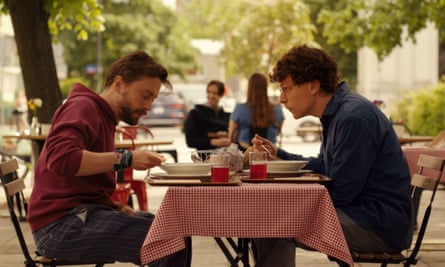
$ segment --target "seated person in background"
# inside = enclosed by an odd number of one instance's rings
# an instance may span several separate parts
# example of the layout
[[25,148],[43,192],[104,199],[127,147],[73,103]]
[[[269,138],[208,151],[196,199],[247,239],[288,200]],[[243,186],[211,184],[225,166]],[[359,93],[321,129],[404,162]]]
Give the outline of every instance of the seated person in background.
[[[252,140],[255,150],[263,150],[262,144],[280,159],[293,160],[310,160],[305,168],[332,178],[331,182],[326,185],[336,210],[350,250],[361,252],[398,252],[410,247],[412,236],[413,220],[410,193],[410,173],[398,139],[388,118],[371,102],[350,90],[345,82],[338,83],[339,75],[335,59],[324,50],[303,45],[292,49],[280,58],[270,75],[271,82],[279,82],[281,90],[280,101],[293,115],[295,119],[308,115],[319,116],[323,127],[323,139],[318,157],[307,158],[278,149],[268,140],[257,136]],[[255,239],[254,243],[257,249],[257,266],[295,266],[295,245],[287,239]]]
[[[165,159],[159,154],[145,150],[125,150],[121,152],[115,151],[114,136],[117,123],[121,120],[131,125],[135,125],[140,117],[145,114],[158,94],[162,84],[170,87],[167,70],[145,52],[137,51],[121,58],[112,64],[106,76],[104,89],[100,95],[78,83],[74,85],[65,103],[58,108],[52,119],[52,127],[35,167],[35,180],[29,203],[28,220],[38,251],[44,256],[78,262],[90,262],[119,261],[140,264],[140,249],[154,218],[153,214],[146,212],[136,212],[128,206],[118,202],[114,202],[111,197],[116,187],[115,173],[128,167],[141,170],[160,165]],[[150,266],[188,266],[189,251],[183,250],[163,259]]]
[[277,135],[280,133],[284,119],[284,117],[281,105],[277,103],[273,103],[269,100],[267,91],[268,85],[267,79],[262,73],[255,73],[250,76],[248,83],[247,96],[246,103],[237,104],[230,118],[229,125],[229,137],[231,138],[233,143],[238,143],[241,150],[245,151],[250,144],[251,146],[251,140],[255,134],[257,134],[269,140],[275,144],[277,139]]
[[207,84],[207,104],[197,104],[189,113],[184,123],[184,130],[187,146],[202,150],[214,149],[230,145],[230,141],[227,134],[228,124],[230,113],[225,112],[223,108],[219,106],[219,102],[225,91],[225,85],[221,81],[213,80]]

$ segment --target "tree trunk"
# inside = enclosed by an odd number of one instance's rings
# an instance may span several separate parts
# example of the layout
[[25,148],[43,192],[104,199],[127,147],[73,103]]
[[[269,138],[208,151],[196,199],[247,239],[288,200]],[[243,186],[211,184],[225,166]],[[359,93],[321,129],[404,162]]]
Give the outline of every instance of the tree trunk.
[[444,42],[440,42],[439,45],[439,79],[441,79],[445,74],[445,44]]
[[39,121],[45,123],[50,122],[55,109],[62,103],[62,96],[59,85],[54,57],[53,53],[51,36],[49,32],[48,23],[49,14],[44,10],[43,4],[44,0],[10,0],[4,2],[8,5],[12,22],[24,84],[27,98],[41,98],[43,102],[43,106],[38,111]]

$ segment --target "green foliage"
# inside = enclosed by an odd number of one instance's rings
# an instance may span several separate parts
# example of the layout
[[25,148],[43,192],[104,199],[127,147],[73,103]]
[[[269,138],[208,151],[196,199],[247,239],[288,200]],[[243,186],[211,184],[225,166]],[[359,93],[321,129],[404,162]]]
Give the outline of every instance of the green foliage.
[[213,1],[199,0],[193,0],[186,8],[184,15],[191,33],[194,38],[207,38],[224,41],[225,45],[222,54],[223,61],[228,76],[239,75],[246,77],[256,71],[268,73],[279,57],[295,45],[306,43],[315,45],[313,34],[316,30],[310,19],[308,7],[301,1],[289,0],[278,0],[273,3],[262,1],[249,1],[245,0],[229,1],[217,0]]
[[390,116],[397,121],[402,120],[406,124],[413,134],[422,135],[429,135],[434,136],[441,130],[445,130],[445,85],[444,81],[440,81],[436,87],[415,92],[412,92],[407,95],[399,102],[395,111]]
[[[106,30],[100,35],[89,32],[90,38],[83,42],[76,42],[76,38],[71,31],[64,31],[58,36],[65,48],[65,59],[69,67],[70,72],[84,73],[86,65],[96,65],[99,52],[102,56],[103,69],[107,70],[113,61],[125,54],[138,50],[146,51],[166,66],[170,73],[184,76],[187,71],[196,68],[195,58],[198,52],[190,44],[189,39],[179,27],[177,16],[173,11],[156,0],[133,0],[128,2],[104,1],[102,14],[105,19]],[[100,53],[96,47],[99,41],[103,45]]]
[[306,43],[314,45],[313,39],[314,25],[310,23],[309,9],[303,2],[291,0],[281,0],[270,6],[264,4],[250,5],[244,18],[238,22],[237,27],[225,35],[225,46],[223,52],[228,74],[241,74],[246,76],[258,71],[264,73],[268,73],[273,66],[283,54],[287,52],[292,46]]
[[102,15],[102,7],[97,0],[67,1],[46,0],[44,3],[45,10],[50,14],[50,18],[48,21],[48,25],[52,36],[56,36],[60,30],[69,30],[75,32],[78,40],[88,40],[88,30],[99,31],[103,31],[104,29],[103,22],[104,24],[104,19]]
[[314,36],[317,43],[335,57],[339,68],[341,72],[342,79],[346,80],[349,84],[351,89],[355,90],[356,85],[357,81],[357,55],[356,51],[345,51],[341,46],[341,44],[333,43],[328,43],[326,39],[322,34],[323,24],[318,21],[318,17],[322,10],[332,10],[339,11],[345,9],[345,1],[316,0],[311,0],[308,4],[310,8],[310,12],[311,20],[315,25],[317,29]]
[[[416,41],[415,34],[425,27],[428,21],[435,23],[436,27],[441,28],[445,23],[445,1],[439,0],[395,0],[391,1],[385,0],[342,0],[345,3],[344,8],[336,10],[325,10],[320,13],[319,20],[324,26],[323,34],[325,35],[329,44],[338,44],[346,51],[356,51],[363,46],[367,46],[373,49],[380,60],[388,56],[395,47],[400,46],[403,39]],[[445,41],[445,34],[441,31],[441,40]]]
[[[69,30],[75,32],[78,40],[84,40],[88,39],[88,31],[104,31],[104,19],[102,15],[102,6],[98,0],[78,0],[74,1],[62,0],[42,0],[45,12],[49,13],[48,26],[51,34],[54,38],[62,30]],[[1,12],[6,14],[9,12],[7,3],[7,0],[0,0],[0,8]]]
[[89,81],[85,78],[81,77],[71,77],[73,78],[69,78],[62,80],[59,82],[61,91],[62,93],[63,99],[67,98],[68,95],[74,83],[80,83],[84,85],[88,86]]
[[180,24],[182,24],[187,33],[192,37],[197,39],[204,38],[218,40],[222,40],[227,31],[236,27],[241,17],[244,17],[244,13],[239,13],[250,5],[244,0],[233,0],[229,1],[225,0],[192,0],[187,3],[183,12],[179,11],[180,15]]

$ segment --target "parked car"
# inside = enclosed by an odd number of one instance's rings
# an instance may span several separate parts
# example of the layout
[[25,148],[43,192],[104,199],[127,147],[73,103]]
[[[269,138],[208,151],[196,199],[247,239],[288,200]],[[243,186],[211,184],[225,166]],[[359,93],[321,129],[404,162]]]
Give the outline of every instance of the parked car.
[[158,97],[153,101],[151,109],[147,114],[139,119],[139,124],[146,126],[173,126],[182,124],[186,115],[186,110],[185,101],[181,93],[172,91],[174,92],[165,91],[161,90]]
[[305,116],[299,119],[295,119],[292,114],[285,108],[283,108],[284,118],[283,128],[281,130],[281,134],[284,136],[294,136],[296,135],[302,139],[303,139],[303,142],[316,142],[321,140],[320,136],[321,136],[322,127],[319,118],[312,116]]
[[314,142],[319,141],[321,140],[322,126],[318,118],[310,116],[306,116],[306,117],[301,118],[300,117],[298,126],[296,128],[296,134],[302,138],[304,142]]
[[291,113],[287,109],[283,107],[283,111],[285,118],[281,132],[283,136],[291,137],[296,135],[301,138],[303,142],[316,142],[321,140],[321,135],[322,127],[319,118],[312,116],[305,116],[296,120]]

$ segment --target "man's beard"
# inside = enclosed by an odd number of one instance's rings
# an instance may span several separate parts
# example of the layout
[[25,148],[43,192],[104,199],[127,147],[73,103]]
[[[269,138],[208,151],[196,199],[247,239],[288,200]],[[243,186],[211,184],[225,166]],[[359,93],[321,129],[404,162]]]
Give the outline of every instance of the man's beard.
[[[146,114],[145,110],[133,110],[126,108],[121,107],[120,110],[120,119],[126,123],[130,125],[135,125],[138,123],[139,117],[140,117]],[[135,114],[139,114],[141,116],[137,116],[136,119],[133,115]]]

